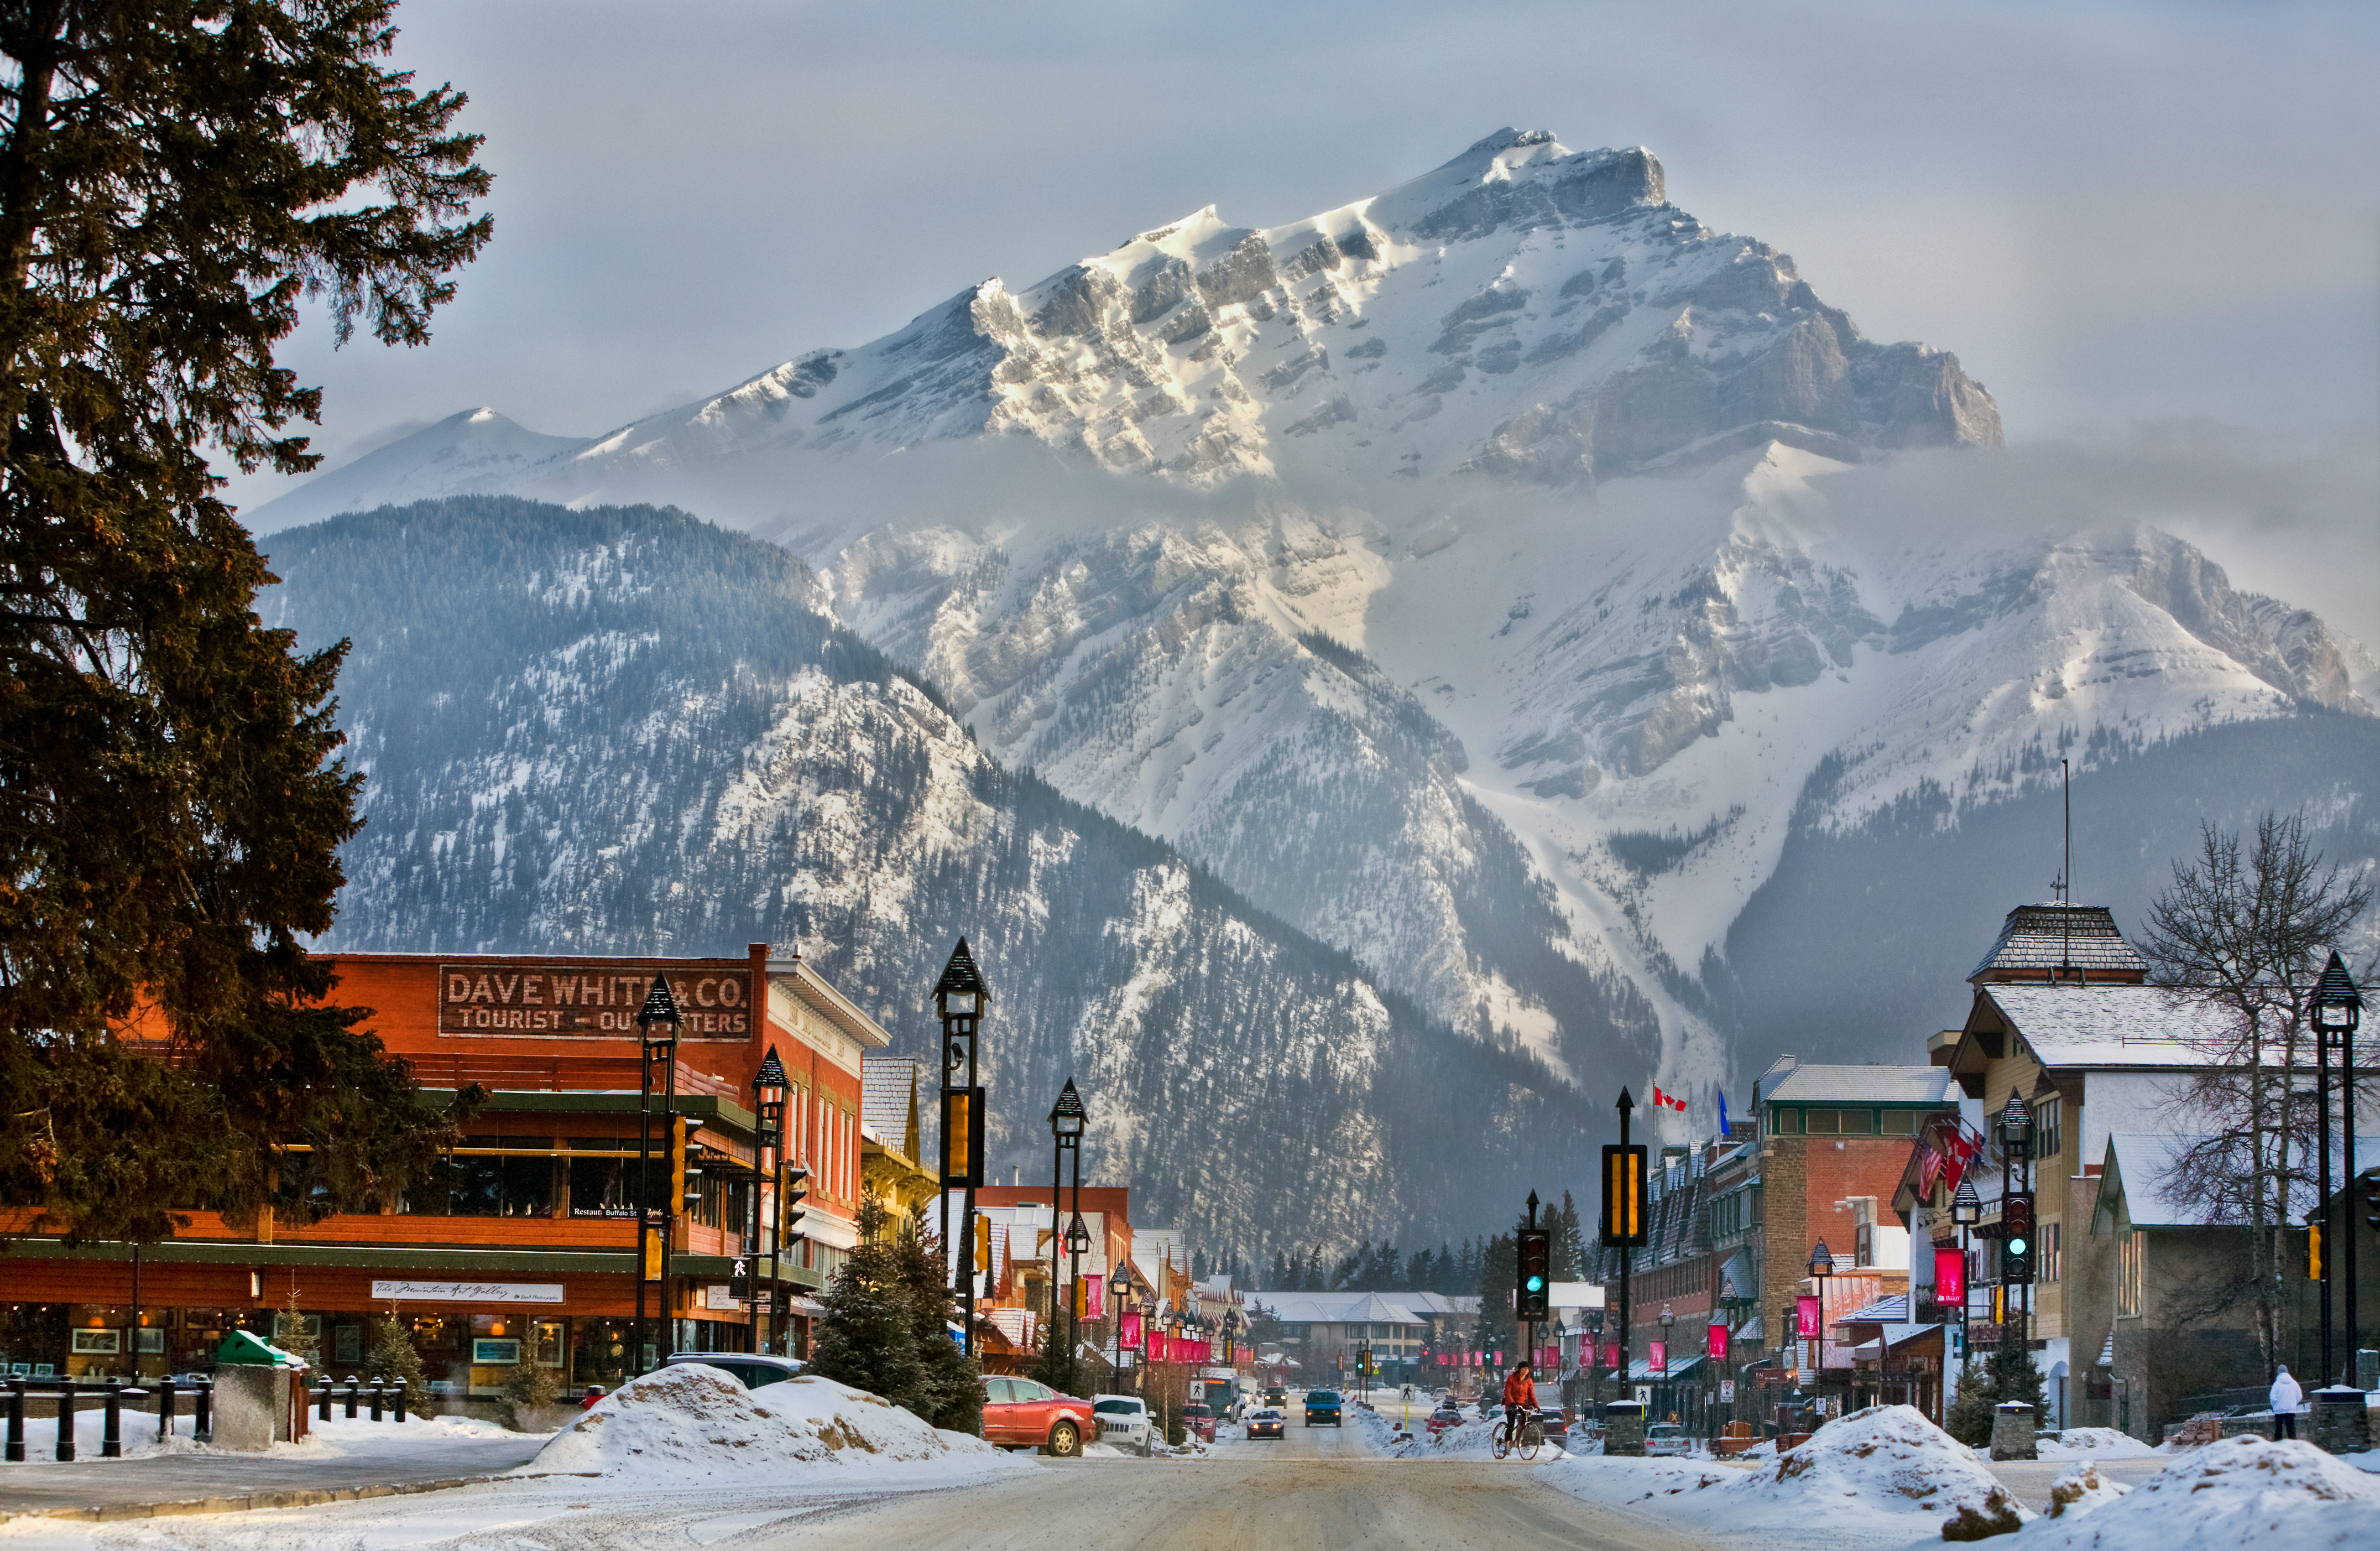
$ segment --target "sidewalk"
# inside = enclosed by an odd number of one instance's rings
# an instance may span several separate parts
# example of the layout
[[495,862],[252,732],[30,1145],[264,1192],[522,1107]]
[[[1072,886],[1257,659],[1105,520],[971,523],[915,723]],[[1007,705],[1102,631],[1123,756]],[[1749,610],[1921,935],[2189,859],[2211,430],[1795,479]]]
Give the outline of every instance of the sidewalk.
[[[95,1517],[138,1517],[159,1506],[207,1504],[207,1511],[283,1506],[356,1496],[369,1489],[418,1489],[502,1473],[529,1462],[549,1440],[548,1435],[509,1433],[487,1423],[356,1423],[334,1422],[304,1446],[281,1445],[262,1455],[183,1449],[114,1461],[87,1456],[71,1464],[39,1459],[38,1444],[47,1440],[29,1427],[29,1461],[0,1465],[0,1517],[93,1508]],[[260,1496],[287,1501],[246,1501]]]

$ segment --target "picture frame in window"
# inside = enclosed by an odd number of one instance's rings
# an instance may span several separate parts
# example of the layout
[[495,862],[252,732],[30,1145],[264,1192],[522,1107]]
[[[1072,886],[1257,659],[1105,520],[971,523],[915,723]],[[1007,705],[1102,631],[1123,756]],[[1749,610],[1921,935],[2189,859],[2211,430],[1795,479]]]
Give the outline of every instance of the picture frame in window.
[[164,1332],[162,1328],[141,1327],[136,1330],[136,1351],[140,1354],[162,1354],[165,1351]]
[[472,1343],[472,1363],[476,1366],[516,1366],[520,1363],[522,1343],[519,1339],[507,1337],[475,1337]]
[[71,1331],[70,1350],[74,1355],[118,1355],[121,1351],[121,1332],[115,1327],[103,1328],[77,1328]]

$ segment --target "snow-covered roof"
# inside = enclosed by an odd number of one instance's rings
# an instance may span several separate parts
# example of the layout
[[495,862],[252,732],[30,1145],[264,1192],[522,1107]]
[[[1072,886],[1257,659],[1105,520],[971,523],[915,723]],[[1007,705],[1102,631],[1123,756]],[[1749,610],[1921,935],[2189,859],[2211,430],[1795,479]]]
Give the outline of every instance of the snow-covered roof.
[[1894,1325],[1907,1323],[1908,1301],[1906,1294],[1892,1294],[1874,1301],[1836,1319],[1835,1324],[1878,1324]]
[[1267,1312],[1286,1324],[1347,1324],[1355,1323],[1419,1325],[1427,1322],[1415,1313],[1407,1301],[1414,1294],[1349,1291],[1342,1292],[1250,1292],[1249,1301],[1261,1304]]
[[1953,1080],[1948,1071],[1935,1066],[1839,1065],[1798,1065],[1779,1079],[1774,1088],[1764,1093],[1765,1102],[1801,1104],[1847,1103],[1889,1105],[1940,1105],[1952,1103]]
[[881,1142],[915,1159],[918,1140],[914,1133],[917,1097],[923,1081],[923,1064],[914,1059],[868,1052],[863,1055],[861,1120],[864,1130]]
[[2115,1202],[2120,1198],[2131,1223],[2137,1227],[2177,1227],[2211,1226],[2216,1220],[2208,1207],[2180,1201],[2172,1191],[2174,1161],[2194,1144],[2205,1140],[2203,1136],[2179,1133],[2110,1132],[2100,1197],[2100,1211],[2111,1213]]
[[2046,1068],[2106,1067],[2168,1068],[2201,1065],[2227,1039],[2228,1013],[2211,1002],[2148,985],[2057,985],[1986,984],[1980,991]]
[[2020,905],[2009,912],[1999,937],[1968,978],[1971,982],[2045,975],[2070,966],[2086,978],[2098,975],[2119,976],[2136,982],[2147,972],[2146,960],[2124,940],[2107,907],[2051,903]]

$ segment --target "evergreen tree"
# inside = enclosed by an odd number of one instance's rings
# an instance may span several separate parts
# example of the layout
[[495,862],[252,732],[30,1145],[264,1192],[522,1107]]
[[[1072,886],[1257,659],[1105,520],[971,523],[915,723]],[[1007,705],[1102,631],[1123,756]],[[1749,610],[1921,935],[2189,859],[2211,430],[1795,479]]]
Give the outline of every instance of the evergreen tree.
[[1518,1330],[1510,1303],[1518,1268],[1517,1240],[1509,1232],[1486,1240],[1480,1257],[1480,1270],[1475,1288],[1482,1301],[1476,1329],[1483,1347],[1511,1349]]
[[1551,1215],[1550,1262],[1556,1279],[1571,1281],[1584,1280],[1585,1276],[1585,1246],[1579,1215],[1571,1192],[1565,1189],[1560,1207]]
[[1301,1290],[1322,1291],[1329,1288],[1320,1244],[1317,1244],[1311,1247],[1305,1259],[1301,1279]]
[[919,1357],[919,1382],[915,1400],[902,1402],[936,1427],[980,1435],[983,1395],[979,1364],[950,1337],[959,1313],[936,1236],[929,1229],[905,1224],[895,1245],[895,1271],[911,1323],[913,1339]]
[[1273,1288],[1282,1290],[1294,1290],[1287,1260],[1282,1252],[1276,1250],[1273,1255],[1268,1285]]
[[1971,1352],[1959,1372],[1953,1399],[1946,1412],[1945,1430],[1961,1444],[1979,1448],[1988,1446],[1993,1424],[1995,1398],[1988,1370],[1975,1362]]
[[925,1386],[926,1360],[918,1349],[916,1321],[888,1212],[872,1193],[862,1200],[856,1224],[861,1240],[832,1276],[825,1294],[809,1367],[820,1375],[874,1394],[917,1411]]
[[427,1395],[427,1383],[419,1354],[411,1337],[411,1333],[393,1305],[373,1328],[373,1339],[368,1361],[370,1373],[364,1376],[403,1381],[412,1395],[419,1397]]
[[[472,136],[452,130],[465,97],[388,68],[394,0],[172,0],[146,6],[12,5],[0,21],[0,1199],[41,1206],[41,1227],[81,1239],[154,1240],[173,1231],[174,1211],[205,1204],[241,1218],[269,1204],[309,1215],[395,1193],[425,1165],[443,1124],[351,1017],[317,1006],[333,987],[303,945],[330,927],[360,777],[341,763],[330,697],[345,646],[298,653],[294,635],[259,621],[255,597],[273,579],[220,492],[210,447],[243,468],[298,474],[320,462],[289,422],[319,419],[321,396],[274,361],[307,294],[325,295],[343,344],[360,315],[382,343],[417,345],[492,228],[468,209],[490,187]],[[154,1002],[184,1050],[174,1064],[128,1057],[108,1034],[139,1002]],[[335,1135],[330,1154],[277,1149]]]
[[2045,1419],[2045,1387],[2043,1376],[2028,1349],[2015,1341],[2004,1341],[1994,1348],[1986,1362],[1992,1403],[2022,1402],[2033,1407],[2037,1424]]

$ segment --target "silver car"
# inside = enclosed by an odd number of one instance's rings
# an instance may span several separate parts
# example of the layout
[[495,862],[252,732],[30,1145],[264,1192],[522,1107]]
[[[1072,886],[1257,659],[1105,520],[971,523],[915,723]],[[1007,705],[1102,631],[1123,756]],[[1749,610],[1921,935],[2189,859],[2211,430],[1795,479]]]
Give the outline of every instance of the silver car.
[[1138,1397],[1110,1394],[1093,1396],[1093,1411],[1099,1430],[1098,1441],[1117,1447],[1130,1448],[1145,1454],[1149,1452],[1154,1434],[1150,1417],[1143,1401]]
[[1694,1442],[1682,1425],[1672,1423],[1655,1423],[1645,1428],[1645,1451],[1647,1456],[1687,1456],[1693,1452]]

